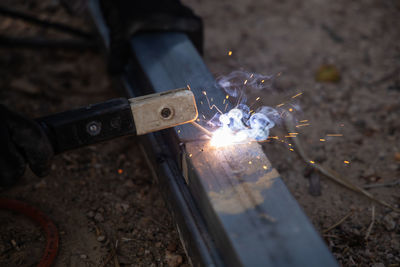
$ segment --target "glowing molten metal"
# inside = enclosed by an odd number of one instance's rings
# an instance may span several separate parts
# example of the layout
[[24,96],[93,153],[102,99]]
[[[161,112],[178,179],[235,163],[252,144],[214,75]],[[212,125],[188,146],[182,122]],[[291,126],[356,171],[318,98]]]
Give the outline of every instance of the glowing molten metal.
[[266,106],[262,107],[255,113],[251,114],[249,109],[246,105],[240,104],[235,108],[224,114],[220,114],[218,118],[219,122],[218,123],[219,128],[213,132],[210,144],[215,147],[220,147],[254,141],[262,141],[267,139],[269,135],[269,129],[275,126],[274,119],[278,116],[278,112],[274,109]]

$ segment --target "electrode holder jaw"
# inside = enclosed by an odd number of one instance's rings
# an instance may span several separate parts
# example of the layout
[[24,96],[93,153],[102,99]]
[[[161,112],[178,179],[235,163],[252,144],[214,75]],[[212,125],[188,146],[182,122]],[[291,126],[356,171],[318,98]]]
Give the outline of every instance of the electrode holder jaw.
[[198,113],[193,92],[185,88],[181,88],[160,93],[157,93],[135,98],[129,99],[136,128],[137,135],[142,135],[148,133],[153,132],[183,124],[195,121],[197,119]]

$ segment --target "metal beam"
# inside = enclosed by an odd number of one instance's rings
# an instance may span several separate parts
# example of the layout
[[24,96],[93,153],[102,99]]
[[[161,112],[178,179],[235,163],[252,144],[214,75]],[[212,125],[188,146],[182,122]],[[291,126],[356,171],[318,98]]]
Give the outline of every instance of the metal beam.
[[[146,155],[152,164],[175,218],[186,251],[194,266],[224,266],[338,266],[324,243],[282,181],[277,171],[273,168],[259,145],[255,143],[216,149],[210,146],[207,141],[187,142],[187,140],[199,138],[202,133],[190,125],[185,125],[146,136],[144,143]],[[150,91],[159,92],[189,85],[195,95],[198,105],[199,113],[210,119],[214,115],[214,111],[209,109],[208,105],[201,105],[200,101],[207,104],[203,91],[218,104],[226,97],[223,92],[216,87],[215,81],[200,56],[187,37],[180,33],[150,33],[136,36],[131,39],[131,49],[134,56],[121,79],[129,96],[144,94]],[[91,12],[107,46],[106,26],[101,23],[95,1],[91,1]]]

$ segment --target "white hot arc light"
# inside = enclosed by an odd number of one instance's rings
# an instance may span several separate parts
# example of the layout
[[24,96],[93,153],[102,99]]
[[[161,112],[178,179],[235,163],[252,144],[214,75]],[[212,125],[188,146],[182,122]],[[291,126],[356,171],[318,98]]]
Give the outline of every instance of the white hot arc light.
[[219,128],[213,132],[213,135],[211,139],[210,145],[214,147],[221,147],[253,141],[262,141],[267,139],[269,135],[269,129],[275,126],[273,119],[277,116],[278,112],[273,108],[264,106],[251,115],[247,106],[243,105],[230,110],[228,113],[219,115]]

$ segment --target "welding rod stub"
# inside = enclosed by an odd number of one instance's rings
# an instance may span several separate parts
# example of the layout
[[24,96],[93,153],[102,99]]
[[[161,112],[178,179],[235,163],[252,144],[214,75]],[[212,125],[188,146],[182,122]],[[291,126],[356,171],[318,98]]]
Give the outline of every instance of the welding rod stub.
[[185,88],[172,90],[148,95],[129,99],[130,104],[136,128],[137,135],[141,135],[152,132],[168,128],[182,124],[192,122],[197,118],[198,113],[193,92]]

